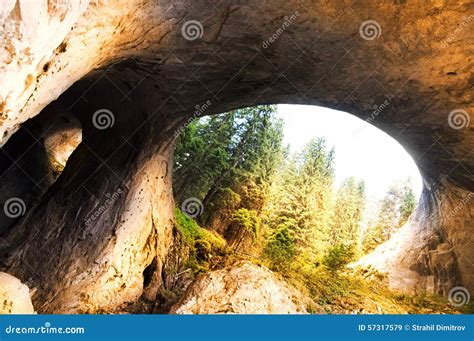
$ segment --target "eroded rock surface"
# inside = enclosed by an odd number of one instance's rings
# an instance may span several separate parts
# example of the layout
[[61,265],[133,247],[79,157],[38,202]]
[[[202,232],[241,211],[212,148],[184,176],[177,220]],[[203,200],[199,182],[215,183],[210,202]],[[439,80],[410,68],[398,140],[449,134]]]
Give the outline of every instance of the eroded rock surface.
[[[472,224],[473,218],[471,194],[474,190],[472,58],[473,2],[406,1],[320,2],[300,1],[148,1],[44,1],[11,0],[0,3],[0,35],[5,47],[0,57],[0,140],[4,144],[26,120],[37,115],[55,99],[80,120],[83,128],[83,142],[73,154],[59,179],[5,239],[8,247],[2,260],[2,269],[39,288],[33,299],[40,312],[79,312],[110,311],[135,300],[143,293],[145,271],[154,261],[158,286],[165,258],[172,241],[172,200],[170,170],[173,136],[193,116],[225,112],[235,108],[267,103],[313,104],[346,111],[372,123],[398,140],[414,158],[425,180],[424,203],[403,247],[390,254],[394,266],[385,266],[391,279],[405,277],[405,288],[443,292],[454,283],[474,291],[474,265]],[[94,114],[105,109],[112,113],[108,127],[94,125]],[[38,272],[34,262],[45,264],[51,271]],[[418,260],[418,255],[426,255],[432,264],[428,267],[422,266],[427,260]],[[185,29],[197,20],[195,35]],[[460,205],[470,208],[448,213]],[[43,238],[34,238],[40,230]]]
[[23,216],[27,213],[57,179],[64,168],[69,157],[82,140],[82,128],[78,119],[64,108],[57,104],[52,104],[39,115],[24,124],[6,146],[0,149],[0,208],[0,236],[4,234]]
[[171,313],[178,314],[304,314],[308,313],[306,306],[311,301],[279,278],[267,268],[247,262],[242,262],[231,267],[206,273],[195,281],[181,300],[171,309]]
[[30,293],[29,288],[18,279],[4,272],[0,272],[0,314],[36,314],[30,299]]
[[[451,288],[462,284],[469,288],[474,285],[472,276],[473,266],[467,260],[474,258],[474,249],[469,235],[472,222],[474,215],[474,193],[460,189],[445,183],[440,184],[444,187],[442,192],[437,188],[425,189],[418,209],[409,221],[402,227],[385,243],[379,246],[370,254],[358,261],[356,265],[377,270],[388,275],[389,283],[392,288],[405,291],[418,292],[427,291],[442,295],[447,295]],[[428,212],[436,212],[436,214],[425,214]]]

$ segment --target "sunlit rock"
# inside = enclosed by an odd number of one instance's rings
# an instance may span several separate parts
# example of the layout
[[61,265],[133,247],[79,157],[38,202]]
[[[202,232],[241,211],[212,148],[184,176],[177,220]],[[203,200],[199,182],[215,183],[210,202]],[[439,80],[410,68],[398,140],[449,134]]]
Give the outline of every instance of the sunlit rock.
[[308,314],[307,305],[315,306],[311,301],[279,278],[267,268],[246,262],[242,262],[231,267],[210,272],[197,279],[190,287],[180,302],[171,309],[171,313],[181,314]]
[[35,311],[31,302],[29,288],[18,279],[4,272],[0,272],[0,314],[35,314]]
[[[405,1],[352,3],[333,1],[322,4],[305,1],[156,1],[9,1],[0,3],[0,39],[4,48],[0,53],[0,145],[10,140],[23,124],[56,100],[79,119],[83,128],[83,143],[76,149],[59,178],[3,240],[9,252],[2,254],[2,269],[39,289],[33,298],[37,310],[43,312],[110,312],[141,297],[144,285],[144,271],[155,261],[156,286],[160,285],[163,264],[172,243],[173,207],[171,176],[173,141],[184,124],[195,117],[263,103],[279,103],[321,105],[348,112],[375,125],[399,141],[415,160],[425,181],[424,205],[420,205],[414,227],[406,235],[404,246],[379,256],[390,279],[405,278],[405,289],[443,292],[454,283],[474,291],[473,207],[472,203],[474,158],[472,71],[467,65],[473,53],[470,38],[472,19],[470,2]],[[94,114],[105,109],[111,113],[107,127],[94,125]],[[190,36],[184,26],[199,21],[197,34]],[[439,264],[447,264],[449,269],[444,271]]]

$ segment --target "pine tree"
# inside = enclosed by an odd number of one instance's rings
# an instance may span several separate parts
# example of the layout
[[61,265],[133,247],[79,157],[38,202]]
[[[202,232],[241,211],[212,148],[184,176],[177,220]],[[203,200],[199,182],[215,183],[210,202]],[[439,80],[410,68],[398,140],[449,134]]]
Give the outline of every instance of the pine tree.
[[[275,257],[278,237],[285,236],[285,248],[291,242],[294,247],[294,255],[298,257],[302,263],[315,263],[326,247],[328,240],[332,194],[332,185],[334,178],[334,151],[327,149],[325,139],[319,138],[310,141],[300,153],[294,155],[283,165],[278,174],[278,180],[273,186],[269,203],[266,208],[266,222],[269,229],[268,237],[269,242],[266,252],[270,258]],[[286,253],[286,249],[281,252]]]
[[356,251],[360,248],[360,228],[365,202],[365,184],[361,179],[358,183],[354,177],[350,177],[343,182],[337,192],[333,211],[333,215],[331,225],[331,245],[335,246],[339,244],[349,245],[353,245]]

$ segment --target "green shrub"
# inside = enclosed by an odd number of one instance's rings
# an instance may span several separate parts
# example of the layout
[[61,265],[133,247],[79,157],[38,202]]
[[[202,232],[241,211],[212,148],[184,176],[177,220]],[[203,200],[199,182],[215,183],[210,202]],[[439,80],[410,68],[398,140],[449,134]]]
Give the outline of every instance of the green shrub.
[[230,225],[237,230],[244,230],[250,232],[255,239],[258,234],[260,225],[260,220],[258,216],[256,211],[242,208],[234,212],[231,220]]
[[327,266],[330,270],[335,271],[339,270],[345,266],[349,263],[354,260],[355,254],[355,247],[351,244],[337,244],[337,245],[330,247],[327,252],[323,259],[323,264]]
[[289,229],[285,227],[278,230],[270,236],[269,240],[264,250],[264,254],[270,261],[272,268],[276,270],[281,270],[288,267],[288,266],[293,260],[296,254],[296,247],[295,240],[291,236]]
[[209,266],[208,262],[215,256],[225,256],[227,253],[227,248],[226,241],[219,235],[216,232],[208,230],[199,226],[194,220],[186,216],[179,208],[175,208],[174,212],[175,218],[175,222],[177,229],[181,232],[184,241],[190,250],[190,257],[188,261],[188,267],[192,268],[196,271],[206,270]]
[[213,201],[212,205],[214,210],[227,209],[234,209],[239,206],[239,205],[241,201],[240,195],[236,193],[230,188],[226,187],[227,188],[223,188],[219,189],[217,195],[214,197],[217,198]]

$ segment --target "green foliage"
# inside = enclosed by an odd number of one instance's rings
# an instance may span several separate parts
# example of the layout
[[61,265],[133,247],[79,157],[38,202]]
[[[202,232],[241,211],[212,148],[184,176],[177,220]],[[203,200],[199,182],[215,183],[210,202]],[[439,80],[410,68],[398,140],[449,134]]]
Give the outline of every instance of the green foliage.
[[226,241],[219,235],[213,231],[208,230],[201,227],[192,219],[186,216],[179,208],[175,208],[174,211],[176,227],[182,235],[184,241],[190,250],[190,258],[188,262],[190,267],[196,271],[207,270],[209,266],[208,262],[214,257],[227,255],[228,251],[226,245]]
[[231,225],[235,228],[239,230],[244,230],[250,232],[254,239],[258,235],[260,224],[260,220],[258,216],[256,211],[242,208],[233,213],[231,221]]
[[263,181],[263,182],[258,179],[254,180],[250,178],[242,179],[242,181],[238,184],[235,185],[236,189],[239,193],[241,200],[241,206],[250,209],[260,212],[263,206],[268,195],[268,189],[271,185],[267,182]]
[[359,272],[346,272],[342,273],[331,271],[325,267],[315,267],[311,268],[290,268],[284,275],[285,279],[320,306],[310,310],[320,314],[322,307],[326,313],[351,314],[355,313],[396,314],[421,314],[444,313],[448,314],[459,313],[472,313],[473,305],[468,305],[458,308],[451,306],[444,297],[424,294],[413,295],[394,292],[388,289],[385,277],[375,273],[370,277]]
[[273,233],[268,241],[264,250],[264,256],[269,260],[271,269],[280,271],[289,267],[289,264],[293,261],[296,254],[296,245],[295,241],[292,237],[288,228],[283,227]]
[[417,204],[417,201],[411,186],[411,182],[406,182],[408,183],[404,186],[403,193],[403,198],[402,196],[399,212],[400,210],[400,217],[398,225],[403,226],[408,220],[415,209]]
[[351,244],[356,246],[353,252],[358,252],[358,243],[360,235],[360,225],[365,203],[365,184],[361,179],[358,183],[354,177],[350,177],[343,182],[337,192],[332,214],[333,214],[331,223],[330,240],[331,245],[346,244]]
[[[361,222],[365,204],[365,184],[352,177],[345,180],[333,194],[335,152],[328,147],[324,138],[314,138],[298,153],[292,155],[282,146],[283,130],[282,122],[275,118],[275,106],[258,106],[200,119],[189,124],[178,138],[175,153],[173,190],[178,203],[189,197],[204,198],[204,211],[199,224],[213,227],[210,222],[229,226],[218,226],[226,237],[228,243],[216,233],[202,227],[175,208],[176,225],[190,251],[188,265],[198,273],[240,257],[239,247],[245,248],[245,242],[250,240],[252,248],[261,247],[262,255],[258,260],[281,274],[288,281],[319,304],[312,311],[319,311],[322,305],[327,312],[351,313],[368,311],[378,313],[380,308],[390,313],[415,312],[422,313],[434,308],[448,312],[444,300],[437,303],[431,298],[407,295],[395,295],[387,290],[382,276],[376,275],[371,279],[348,270],[345,266],[359,256],[361,247],[366,253],[389,238],[393,232],[407,221],[415,208],[416,201],[410,181],[392,186],[380,203],[376,217],[365,232],[361,246]],[[235,246],[236,253],[227,251]]]
[[327,266],[331,271],[336,271],[341,269],[354,260],[355,252],[353,244],[337,244],[337,245],[330,247],[327,252],[323,259],[323,264]]
[[[294,246],[293,251],[299,260],[314,263],[321,256],[328,243],[331,214],[332,198],[332,185],[334,178],[334,150],[328,150],[325,139],[313,139],[305,147],[301,153],[296,154],[286,162],[282,166],[278,173],[277,179],[272,188],[269,202],[265,210],[268,242],[275,244],[275,234],[279,236],[283,233],[289,236]],[[286,248],[275,247],[274,245],[269,247],[271,257],[275,257],[271,264],[286,257]],[[279,249],[283,251],[283,256],[276,254]]]
[[213,205],[208,207],[208,210],[231,209],[235,209],[239,206],[241,202],[241,198],[239,194],[235,193],[231,188],[227,187],[223,188],[219,188],[216,197],[219,199],[210,204]]
[[199,220],[201,224],[220,231],[226,231],[236,210],[240,209],[255,210],[259,214],[267,197],[267,193],[277,167],[281,161],[283,153],[282,143],[283,135],[282,121],[275,119],[276,106],[259,106],[237,110],[227,113],[204,118],[195,121],[186,127],[178,139],[175,152],[174,177],[173,189],[177,203],[181,202],[189,197],[196,197],[203,198],[204,213]]
[[236,110],[228,113],[203,118],[195,121],[188,125],[179,137],[175,148],[174,183],[175,198],[180,202],[188,197],[203,197],[205,207],[220,200],[220,189],[232,187],[240,183],[243,178],[250,178],[262,183],[269,181],[281,159],[283,132],[282,122],[274,118],[275,106],[260,106]]

